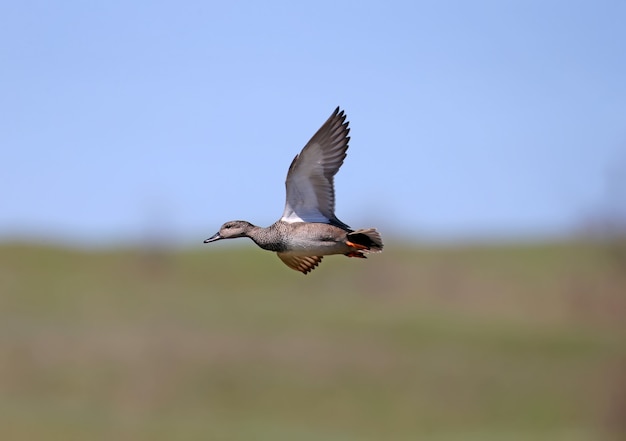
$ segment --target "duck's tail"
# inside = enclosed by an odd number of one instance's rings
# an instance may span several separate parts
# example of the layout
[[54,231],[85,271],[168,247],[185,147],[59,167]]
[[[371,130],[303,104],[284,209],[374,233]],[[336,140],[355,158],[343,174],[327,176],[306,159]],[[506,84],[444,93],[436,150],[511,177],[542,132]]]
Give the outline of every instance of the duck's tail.
[[383,244],[382,239],[377,230],[373,228],[367,229],[360,229],[347,234],[347,244],[354,247],[355,251],[345,254],[350,257],[365,257],[360,251],[367,253],[370,252],[381,252],[383,249]]

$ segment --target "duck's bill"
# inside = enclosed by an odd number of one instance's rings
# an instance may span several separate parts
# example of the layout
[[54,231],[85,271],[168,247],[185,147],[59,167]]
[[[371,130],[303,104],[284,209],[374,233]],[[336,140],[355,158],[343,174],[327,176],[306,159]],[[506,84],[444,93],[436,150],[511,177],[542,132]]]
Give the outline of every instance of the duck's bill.
[[216,241],[222,239],[222,237],[219,233],[219,232],[204,241],[204,243],[208,243]]

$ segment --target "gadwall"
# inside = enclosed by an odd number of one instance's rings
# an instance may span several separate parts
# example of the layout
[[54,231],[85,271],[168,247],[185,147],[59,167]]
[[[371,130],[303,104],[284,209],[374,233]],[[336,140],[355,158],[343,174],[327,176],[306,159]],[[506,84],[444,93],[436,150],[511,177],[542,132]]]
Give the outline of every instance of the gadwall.
[[349,257],[365,258],[364,253],[383,251],[382,238],[375,228],[353,230],[335,216],[334,177],[342,164],[348,148],[349,130],[345,114],[338,107],[294,159],[289,168],[286,180],[286,205],[282,216],[277,222],[266,228],[256,226],[246,221],[238,220],[227,222],[220,228],[219,232],[203,242],[207,243],[229,238],[250,237],[260,248],[276,252],[279,258],[289,267],[306,274],[314,269],[321,261],[324,255],[342,254]]

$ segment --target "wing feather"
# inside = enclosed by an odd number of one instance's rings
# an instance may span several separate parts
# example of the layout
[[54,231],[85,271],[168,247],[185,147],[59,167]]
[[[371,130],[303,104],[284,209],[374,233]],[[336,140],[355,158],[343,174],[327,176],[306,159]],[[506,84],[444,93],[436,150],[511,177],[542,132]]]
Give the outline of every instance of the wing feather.
[[288,222],[318,222],[329,223],[346,228],[350,228],[334,215],[335,203],[334,176],[342,165],[347,153],[349,138],[349,130],[344,111],[337,107],[333,113],[295,158],[290,165],[286,180],[286,204],[281,220]]
[[279,252],[277,254],[280,259],[289,267],[304,274],[306,274],[314,269],[318,266],[322,259],[322,256],[305,256],[295,255],[287,253],[283,253]]

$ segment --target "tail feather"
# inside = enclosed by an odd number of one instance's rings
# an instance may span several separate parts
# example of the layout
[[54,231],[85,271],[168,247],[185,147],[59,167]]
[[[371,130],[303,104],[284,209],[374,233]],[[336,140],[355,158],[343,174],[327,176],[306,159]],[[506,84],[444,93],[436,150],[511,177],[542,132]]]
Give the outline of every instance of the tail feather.
[[383,249],[383,244],[382,239],[378,231],[372,227],[368,229],[360,229],[347,234],[349,241],[354,243],[365,247],[364,252],[381,252]]

